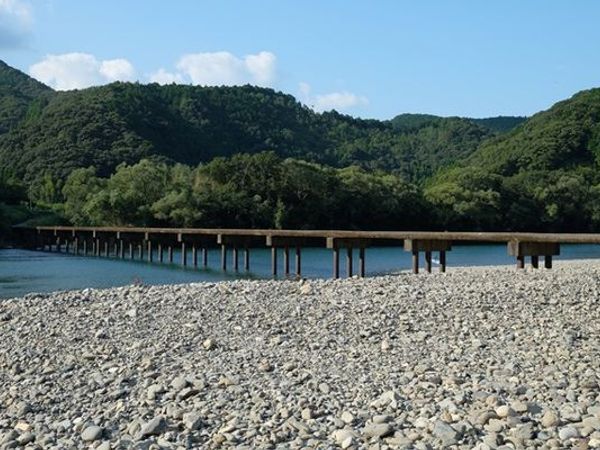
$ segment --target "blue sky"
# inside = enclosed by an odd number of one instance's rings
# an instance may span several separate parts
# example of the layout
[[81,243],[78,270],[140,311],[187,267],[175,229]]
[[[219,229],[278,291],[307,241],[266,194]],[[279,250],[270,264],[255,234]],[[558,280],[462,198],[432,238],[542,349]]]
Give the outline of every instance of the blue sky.
[[256,0],[170,1],[0,0],[0,59],[60,89],[106,83],[116,79],[204,84],[259,84],[289,93],[318,110],[336,109],[356,116],[386,119],[403,112],[480,117],[500,115],[531,115],[580,90],[600,86],[600,2],[592,0],[562,1],[549,0],[447,1]]

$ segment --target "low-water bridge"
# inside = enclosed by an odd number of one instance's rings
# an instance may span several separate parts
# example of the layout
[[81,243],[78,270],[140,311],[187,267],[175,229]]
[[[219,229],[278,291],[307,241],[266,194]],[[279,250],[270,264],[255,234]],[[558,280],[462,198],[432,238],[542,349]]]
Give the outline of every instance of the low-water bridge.
[[424,252],[426,272],[432,272],[432,252],[439,252],[440,271],[444,272],[446,268],[446,254],[455,242],[506,242],[509,254],[516,257],[517,268],[522,269],[525,265],[525,257],[530,257],[532,268],[538,268],[540,256],[544,258],[544,267],[552,268],[552,257],[560,253],[560,244],[567,243],[600,244],[600,234],[484,232],[355,231],[330,230],[217,229],[108,227],[76,227],[55,226],[51,227],[19,228],[24,244],[27,248],[87,255],[146,260],[150,262],[155,260],[173,262],[173,249],[178,248],[181,252],[181,264],[206,267],[208,263],[207,248],[221,247],[221,270],[228,270],[227,258],[230,249],[232,256],[232,270],[239,270],[239,251],[243,252],[243,270],[250,270],[250,248],[263,247],[272,248],[272,274],[277,275],[279,249],[283,254],[283,274],[290,275],[290,248],[294,253],[296,276],[301,276],[301,249],[308,246],[325,247],[332,250],[334,279],[340,277],[340,251],[346,251],[346,275],[353,276],[353,249],[358,249],[359,257],[357,275],[365,276],[365,249],[370,246],[390,242],[403,243],[405,250],[412,253],[412,269],[414,273],[419,273],[419,255]]

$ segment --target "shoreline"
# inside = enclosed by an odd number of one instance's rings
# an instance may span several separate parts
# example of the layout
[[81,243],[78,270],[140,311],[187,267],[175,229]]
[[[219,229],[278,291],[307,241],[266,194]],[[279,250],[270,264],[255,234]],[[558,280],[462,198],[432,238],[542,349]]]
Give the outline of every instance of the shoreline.
[[[499,271],[514,270],[515,273],[528,273],[551,272],[557,268],[579,266],[583,269],[596,266],[600,267],[600,259],[583,258],[579,259],[555,259],[553,261],[554,269],[546,269],[541,265],[539,269],[534,269],[527,263],[524,269],[516,270],[516,264],[507,264],[472,266],[447,266],[446,274],[453,273]],[[297,279],[293,277],[283,278],[258,277],[249,279],[244,277],[213,281],[203,280],[195,282],[185,283],[141,284],[141,286],[152,287],[184,286],[208,283],[209,284],[224,284],[242,281],[269,282],[276,282],[323,281],[333,281],[342,282],[346,280],[362,280],[355,274],[352,278],[341,277],[336,280],[330,277],[314,277]],[[0,297],[0,304],[5,301],[31,297],[46,297],[68,293],[94,290],[100,291],[138,286],[132,283],[118,286],[96,288],[92,287],[84,287],[77,289],[58,290],[47,292],[38,292],[32,291],[20,296],[10,297]],[[409,269],[371,275],[367,275],[364,279],[392,277],[403,275],[425,277],[444,274],[439,272],[439,266],[434,264],[430,275],[421,268],[420,273],[416,275]]]
[[477,448],[521,447],[566,448],[585,442],[590,448],[600,448],[600,399],[597,394],[600,353],[597,337],[600,330],[600,265],[587,261],[559,264],[553,270],[519,271],[506,269],[456,268],[441,276],[404,274],[356,279],[289,281],[249,280],[157,286],[130,286],[108,289],[90,289],[0,301],[0,441],[10,446],[34,444],[42,448],[160,448],[164,449],[236,447],[245,448]]

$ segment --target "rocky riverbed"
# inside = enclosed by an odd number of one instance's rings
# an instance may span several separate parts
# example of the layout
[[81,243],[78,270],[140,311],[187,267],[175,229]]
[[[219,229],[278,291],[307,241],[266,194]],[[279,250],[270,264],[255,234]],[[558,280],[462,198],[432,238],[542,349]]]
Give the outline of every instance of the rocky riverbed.
[[364,279],[299,281],[251,281],[154,287],[142,286],[29,296],[0,302],[0,448],[56,449],[323,448],[456,448],[465,449],[600,448],[600,340],[600,266],[572,262],[547,270],[517,272],[512,268],[454,270],[446,274],[398,275]]

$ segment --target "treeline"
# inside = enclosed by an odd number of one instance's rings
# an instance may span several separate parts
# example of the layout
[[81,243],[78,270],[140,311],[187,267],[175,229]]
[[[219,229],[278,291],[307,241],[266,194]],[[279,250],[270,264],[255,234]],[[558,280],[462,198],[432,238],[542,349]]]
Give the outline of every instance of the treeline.
[[62,183],[47,174],[30,187],[26,195],[30,203],[45,206],[74,225],[263,228],[320,229],[459,230],[485,231],[502,230],[527,231],[594,231],[600,224],[600,177],[590,168],[567,171],[551,171],[525,172],[509,178],[477,168],[458,168],[447,172],[424,188],[405,182],[400,176],[379,172],[370,172],[358,167],[339,169],[278,156],[269,151],[253,155],[241,154],[228,158],[217,158],[209,163],[193,167],[146,159],[134,165],[121,164],[110,177],[99,177],[94,168],[77,169]]
[[[217,158],[207,164],[194,168],[180,164],[172,165],[144,159],[139,164],[119,166],[114,174],[107,179],[96,176],[94,168],[77,169],[69,176],[60,190],[60,196],[50,200],[63,200],[61,207],[66,218],[76,225],[135,225],[146,226],[321,229],[328,228],[371,229],[375,228],[390,229],[430,226],[422,197],[416,188],[394,175],[379,173],[369,173],[355,166],[340,170],[292,159],[283,159],[270,152],[253,155],[236,155],[230,158]],[[41,191],[56,194],[58,190],[46,188]]]

